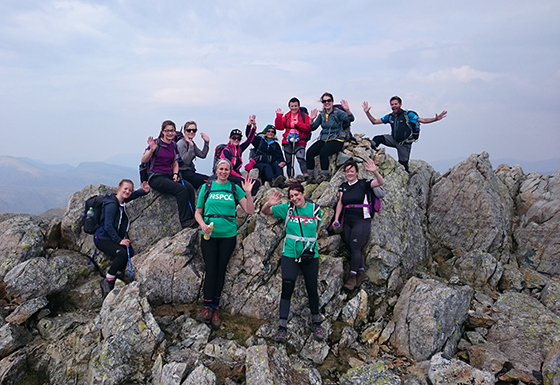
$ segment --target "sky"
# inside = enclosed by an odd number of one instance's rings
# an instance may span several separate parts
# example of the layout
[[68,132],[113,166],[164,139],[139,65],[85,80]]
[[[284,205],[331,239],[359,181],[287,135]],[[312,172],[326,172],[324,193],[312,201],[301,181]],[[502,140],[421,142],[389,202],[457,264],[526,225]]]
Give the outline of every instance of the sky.
[[[513,158],[533,161],[557,158],[560,129],[556,116],[560,108],[560,0],[516,1],[451,1],[447,0],[399,1],[354,0],[262,1],[253,0],[177,1],[118,0],[104,1],[2,0],[0,10],[0,155],[27,157],[50,163],[76,164],[86,161],[105,161],[123,153],[140,158],[149,135],[157,136],[162,122],[169,118],[179,126],[191,119],[211,138],[211,147],[224,142],[233,127],[245,128],[248,116],[255,113],[260,128],[274,121],[276,108],[287,112],[287,101],[295,95],[307,109],[320,108],[319,98],[323,92],[333,93],[335,101],[347,100],[356,119],[352,126],[353,132],[370,136],[390,132],[389,125],[370,125],[360,105],[368,100],[375,118],[390,113],[389,100],[394,94],[403,98],[403,107],[428,118],[446,109],[449,115],[440,122],[423,125],[420,140],[413,145],[412,158],[430,161],[461,158],[487,150],[492,158]],[[396,158],[394,149],[386,150]]]

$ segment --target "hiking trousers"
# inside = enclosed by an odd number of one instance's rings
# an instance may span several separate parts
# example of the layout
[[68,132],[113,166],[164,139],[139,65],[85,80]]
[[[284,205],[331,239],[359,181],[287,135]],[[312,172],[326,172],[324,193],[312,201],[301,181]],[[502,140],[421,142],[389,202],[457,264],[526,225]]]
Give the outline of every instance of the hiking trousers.
[[180,170],[180,172],[182,179],[190,183],[193,187],[196,190],[204,184],[205,184],[209,177],[210,176],[198,173],[197,173],[191,170],[185,169],[187,170]]
[[364,268],[364,260],[362,250],[369,238],[371,230],[371,218],[363,219],[346,219],[345,217],[343,227],[345,240],[350,250],[350,271],[357,272],[360,268]]
[[260,174],[264,181],[271,181],[277,177],[283,175],[283,169],[279,166],[277,162],[271,164],[269,163],[260,162],[255,164],[255,167],[259,170]]
[[217,238],[211,237],[209,240],[201,239],[201,249],[205,265],[205,276],[203,288],[204,302],[206,304],[212,303],[214,308],[218,308],[223,288],[228,264],[236,245],[236,236],[227,238]]
[[344,143],[343,141],[335,140],[324,141],[322,140],[318,140],[307,150],[306,161],[306,165],[308,170],[314,170],[315,166],[315,156],[319,155],[320,159],[321,171],[329,171],[329,156],[336,154],[342,150]]
[[[95,236],[94,241],[97,248],[108,256],[112,261],[110,266],[108,270],[109,275],[116,276],[117,272],[124,272],[128,261],[127,247],[116,243],[111,240],[107,239],[101,239]],[[132,258],[134,252],[132,246],[129,247],[130,257]]]
[[303,275],[306,289],[308,295],[310,311],[312,315],[319,315],[318,276],[319,258],[313,258],[312,261],[304,263],[298,263],[295,258],[283,256],[281,258],[282,282],[282,290],[279,311],[279,318],[287,321],[289,314],[292,294],[293,294],[298,273],[301,269]]
[[149,181],[149,185],[156,190],[166,194],[173,195],[176,199],[178,207],[180,223],[182,224],[194,218],[195,196],[195,191],[192,185],[188,182],[183,180],[184,184],[180,182],[173,182],[171,175],[153,175]]
[[302,174],[307,174],[308,170],[306,161],[305,146],[296,145],[290,144],[284,144],[283,146],[287,168],[287,174],[290,179],[295,175],[295,166],[292,162],[294,155],[299,165]]
[[388,147],[396,148],[397,150],[399,163],[403,165],[406,171],[409,172],[409,166],[408,166],[411,150],[412,143],[406,143],[400,144],[396,142],[392,135],[388,134],[375,136],[372,140],[376,143],[376,146],[383,144]]

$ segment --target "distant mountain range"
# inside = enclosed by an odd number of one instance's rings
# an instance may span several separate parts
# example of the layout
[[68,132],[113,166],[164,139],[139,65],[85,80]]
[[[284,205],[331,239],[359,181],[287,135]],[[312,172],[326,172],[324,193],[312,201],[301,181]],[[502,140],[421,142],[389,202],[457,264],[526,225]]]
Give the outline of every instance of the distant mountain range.
[[128,178],[139,184],[138,169],[99,162],[89,162],[81,163],[76,167],[66,164],[50,165],[34,160],[26,158],[18,158],[7,156],[0,156],[0,213],[10,212],[15,213],[40,214],[50,209],[59,207],[66,206],[70,195],[90,184],[104,184],[115,187],[121,179]]
[[[84,162],[75,167],[67,164],[49,165],[33,159],[7,156],[0,156],[0,213],[22,213],[51,216],[63,211],[51,209],[65,207],[71,194],[91,184],[103,184],[115,187],[121,179],[126,178],[133,180],[138,188],[139,178],[137,166],[139,160],[138,154],[122,154],[102,162]],[[525,173],[534,172],[539,172],[543,174],[551,174],[560,168],[560,158],[543,161],[523,161],[512,159],[490,159],[495,168],[500,164],[521,165]],[[465,159],[460,158],[430,162],[431,167],[442,173]],[[197,161],[197,167],[202,172],[207,172],[211,167],[212,153],[206,159]]]

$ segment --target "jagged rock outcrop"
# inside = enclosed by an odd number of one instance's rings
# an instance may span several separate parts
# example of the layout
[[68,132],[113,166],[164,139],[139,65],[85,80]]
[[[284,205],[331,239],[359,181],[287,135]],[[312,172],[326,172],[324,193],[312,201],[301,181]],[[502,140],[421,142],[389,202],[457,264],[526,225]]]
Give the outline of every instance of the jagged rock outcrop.
[[[153,192],[127,205],[135,251],[131,281],[128,270],[113,292],[103,301],[99,284],[108,262],[102,254],[89,264],[94,249],[91,235],[84,234],[80,227],[86,197],[111,191],[108,186],[88,186],[71,197],[64,218],[52,220],[26,215],[0,215],[0,374],[0,384],[250,384],[448,384],[464,382],[487,385],[498,381],[555,384],[559,383],[560,325],[558,266],[559,172],[552,175],[524,174],[520,167],[501,165],[493,172],[487,153],[473,155],[441,176],[423,161],[411,161],[411,175],[382,150],[376,156],[388,191],[381,211],[372,222],[371,239],[364,249],[369,279],[351,294],[340,290],[348,271],[347,250],[342,236],[330,233],[339,184],[345,179],[338,167],[348,157],[373,157],[369,142],[358,135],[356,145],[347,145],[339,156],[331,158],[331,180],[318,185],[305,183],[306,192],[324,211],[320,237],[319,296],[326,341],[316,342],[312,336],[306,290],[300,278],[294,291],[286,346],[274,344],[281,285],[280,262],[284,228],[282,222],[258,213],[271,192],[264,186],[255,197],[256,215],[248,216],[238,211],[238,242],[228,267],[222,302],[223,326],[218,332],[194,321],[200,305],[204,272],[199,229],[180,229],[175,198]],[[370,173],[360,170],[360,177],[371,177]]]

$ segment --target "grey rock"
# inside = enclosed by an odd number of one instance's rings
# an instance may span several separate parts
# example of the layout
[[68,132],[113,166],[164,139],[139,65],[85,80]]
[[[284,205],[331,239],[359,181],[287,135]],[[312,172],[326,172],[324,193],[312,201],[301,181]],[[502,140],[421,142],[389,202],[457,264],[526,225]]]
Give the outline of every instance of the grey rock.
[[342,321],[353,327],[363,323],[367,320],[367,316],[369,312],[368,299],[368,295],[364,290],[360,290],[346,305],[343,309],[341,315]]
[[187,364],[185,363],[171,362],[163,366],[161,376],[158,382],[154,382],[153,385],[179,385],[186,379],[187,375]]
[[209,326],[203,323],[199,323],[191,318],[187,318],[184,323],[182,327],[180,335],[181,341],[181,347],[191,348],[195,350],[203,350],[208,342],[211,332],[211,330]]
[[490,343],[483,343],[468,347],[467,349],[469,356],[469,363],[476,368],[492,373],[495,375],[502,370],[505,363],[508,362],[508,357],[502,352],[500,350],[496,344]]
[[287,355],[284,347],[278,347],[263,345],[249,347],[246,352],[247,353],[245,366],[246,370],[246,384],[273,385],[273,384],[300,385],[318,385],[322,384],[321,379],[316,369],[309,369],[301,367],[293,367],[291,359]]
[[477,249],[495,255],[508,253],[511,247],[510,221],[513,215],[513,201],[506,186],[497,178],[492,169],[487,152],[478,155],[473,154],[465,161],[458,164],[440,178],[433,186],[428,215],[429,227],[429,232],[433,239],[433,243],[441,247],[440,253],[443,258],[447,257],[445,250],[463,249],[467,251]]
[[96,279],[88,281],[81,285],[72,288],[65,292],[63,298],[67,307],[71,306],[77,309],[88,310],[99,309],[102,305],[103,301],[102,292],[99,284],[103,278],[96,278]]
[[18,306],[10,315],[5,318],[7,322],[20,325],[27,321],[30,317],[38,311],[46,306],[49,302],[46,297],[39,297],[27,301]]
[[217,385],[217,379],[215,374],[209,369],[203,365],[199,365],[191,372],[182,384],[183,385]]
[[23,379],[28,372],[27,360],[29,355],[26,349],[21,349],[16,352],[0,360],[0,384],[5,385],[19,385],[23,383]]
[[518,292],[523,290],[526,286],[525,278],[521,271],[514,266],[509,264],[504,266],[504,270],[498,286],[501,291],[513,290]]
[[449,354],[454,354],[460,337],[462,325],[467,318],[467,313],[473,292],[469,287],[450,287],[433,280],[423,280],[413,277],[407,283],[394,309],[393,320],[396,325],[395,331],[392,335],[390,342],[396,348],[398,353],[416,360],[425,360],[442,349]]
[[489,372],[474,368],[460,360],[445,358],[440,352],[431,358],[430,363],[429,378],[433,385],[460,385],[464,384],[481,385],[491,385],[495,384],[494,376]]
[[0,328],[0,359],[8,356],[15,351],[23,346],[31,340],[31,336],[25,328],[8,323]]
[[89,371],[88,375],[92,384],[103,383],[113,383],[118,384],[126,379],[130,381],[134,380],[142,381],[145,376],[147,368],[151,368],[151,358],[158,344],[163,341],[163,334],[152,315],[148,301],[140,296],[140,290],[137,282],[133,282],[122,289],[116,289],[109,293],[103,304],[101,311],[96,321],[100,324],[103,338],[101,342],[93,351],[89,363]]
[[49,222],[43,218],[29,215],[23,215],[17,214],[13,215],[0,217],[0,280],[4,278],[7,273],[18,264],[30,259],[45,256],[45,235],[48,229]]
[[541,301],[546,307],[560,317],[560,283],[556,280],[550,280],[547,284],[543,289],[541,296]]
[[461,253],[446,261],[445,263],[451,272],[459,277],[459,283],[469,285],[473,287],[481,287],[491,282],[497,283],[501,277],[502,269],[497,266],[502,264],[497,261],[493,255],[478,250],[474,250],[463,254]]
[[374,363],[355,368],[350,369],[340,377],[340,385],[378,385],[382,384],[393,385],[400,385],[402,380],[394,373],[392,372],[384,361],[379,360]]
[[517,203],[520,220],[519,226],[515,228],[513,235],[515,240],[518,245],[516,254],[520,264],[532,266],[540,272],[555,276],[560,276],[560,265],[556,258],[560,252],[560,245],[551,234],[558,234],[560,230],[560,170],[551,175],[530,174],[526,176],[521,185]]
[[494,342],[513,365],[517,369],[530,373],[534,370],[538,372],[550,346],[560,341],[560,318],[542,305],[539,301],[525,294],[512,292],[506,292],[500,296],[494,305],[492,317],[496,320],[496,324],[491,327],[487,337],[488,342]]
[[543,377],[545,385],[560,385],[560,343],[556,343],[548,352],[543,363],[542,372]]
[[234,341],[228,340],[219,337],[206,344],[204,350],[204,354],[209,357],[213,358],[220,363],[231,367],[238,366],[242,366],[246,359],[246,349]]

